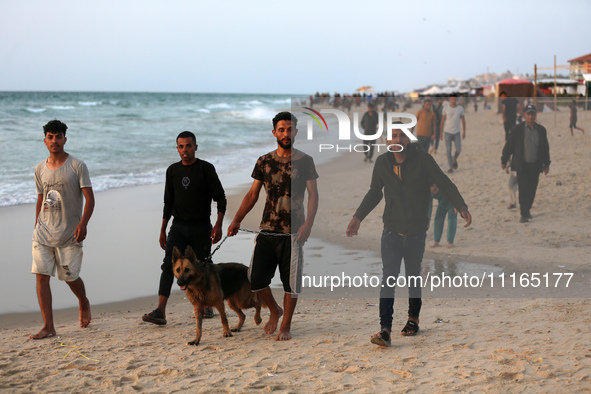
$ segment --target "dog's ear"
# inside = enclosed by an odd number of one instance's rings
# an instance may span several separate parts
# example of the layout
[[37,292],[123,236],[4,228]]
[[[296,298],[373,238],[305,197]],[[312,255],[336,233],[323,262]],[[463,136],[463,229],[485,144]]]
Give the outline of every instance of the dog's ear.
[[191,246],[190,245],[186,247],[185,251],[185,255],[184,257],[190,261],[193,262],[197,261],[197,258]]
[[175,246],[173,249],[172,260],[173,262],[181,258],[181,253],[179,249]]

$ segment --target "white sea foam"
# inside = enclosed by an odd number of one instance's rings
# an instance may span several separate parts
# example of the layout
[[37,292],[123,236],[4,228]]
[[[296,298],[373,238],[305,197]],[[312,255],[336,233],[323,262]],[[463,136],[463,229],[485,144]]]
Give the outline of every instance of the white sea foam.
[[71,110],[76,108],[73,106],[68,106],[52,105],[54,106],[49,106],[49,108],[59,110]]
[[103,103],[99,101],[79,101],[78,104],[82,106],[95,106],[100,105]]
[[242,101],[239,103],[244,104],[249,106],[258,105],[262,105],[263,103],[261,101],[257,100],[253,100],[249,101]]
[[37,113],[45,112],[46,110],[46,108],[26,108],[26,110],[30,112]]
[[277,114],[276,110],[266,107],[256,107],[252,109],[245,111],[232,111],[230,115],[240,118],[244,118],[249,120],[262,121],[266,120],[269,121]]
[[207,108],[214,109],[228,109],[232,108],[232,106],[226,103],[216,103],[214,104],[210,104],[206,106]]

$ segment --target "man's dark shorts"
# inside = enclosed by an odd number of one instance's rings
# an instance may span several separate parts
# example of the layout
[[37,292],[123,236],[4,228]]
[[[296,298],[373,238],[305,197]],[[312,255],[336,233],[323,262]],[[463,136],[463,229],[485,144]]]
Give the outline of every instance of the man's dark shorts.
[[256,243],[249,270],[249,279],[251,283],[251,287],[253,291],[259,291],[269,286],[278,266],[285,293],[298,294],[301,290],[301,283],[303,264],[303,257],[302,246],[296,241],[297,235],[289,235],[278,233],[263,232],[256,237],[255,242]]

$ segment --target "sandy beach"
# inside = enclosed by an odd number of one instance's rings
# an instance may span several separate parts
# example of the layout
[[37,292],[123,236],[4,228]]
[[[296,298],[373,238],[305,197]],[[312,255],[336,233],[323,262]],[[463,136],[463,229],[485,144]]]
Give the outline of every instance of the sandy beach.
[[[440,297],[433,293],[424,297],[419,334],[414,337],[393,336],[391,348],[379,348],[368,341],[379,328],[377,288],[343,297],[324,291],[306,293],[297,306],[291,341],[277,342],[254,324],[250,309],[243,331],[223,339],[219,317],[205,321],[202,342],[198,347],[186,346],[194,333],[193,308],[180,291],[172,293],[167,326],[157,327],[142,322],[140,316],[155,306],[156,296],[93,306],[93,321],[87,330],[77,327],[77,309],[55,311],[57,337],[36,341],[27,338],[41,327],[40,313],[0,314],[0,388],[17,392],[132,392],[218,392],[271,391],[288,392],[387,391],[550,392],[591,390],[590,277],[588,258],[591,252],[591,165],[589,137],[591,122],[589,112],[579,111],[579,125],[587,131],[570,136],[567,111],[558,112],[556,127],[553,113],[538,113],[538,122],[547,127],[552,162],[548,176],[541,175],[530,223],[520,224],[517,211],[508,209],[507,174],[499,167],[504,135],[500,117],[493,111],[470,111],[466,113],[467,137],[463,142],[458,171],[449,175],[463,195],[473,217],[473,224],[466,230],[460,218],[454,248],[427,248],[424,259],[445,267],[487,265],[508,273],[571,273],[576,286],[558,293],[546,286],[530,289],[525,298],[521,289],[495,287],[476,297]],[[134,297],[124,293],[126,281],[142,280],[155,292],[162,252],[155,243],[160,222],[162,184],[97,193],[97,208],[89,226],[82,277],[103,276],[104,289],[88,289],[91,303],[95,294],[112,291],[121,293],[121,299]],[[311,237],[338,247],[339,256],[350,256],[346,262],[353,268],[355,255],[368,255],[378,264],[358,267],[378,272],[383,202],[362,222],[359,236],[351,239],[344,236],[349,220],[369,187],[372,165],[363,162],[362,153],[350,153],[318,167],[320,208]],[[3,224],[2,250],[15,249],[15,256],[2,254],[30,268],[30,234],[34,221],[34,206],[18,206],[0,209]],[[247,264],[252,248],[252,236],[231,239],[219,250],[218,261],[238,260]],[[401,297],[395,302],[394,331],[402,328],[406,319],[407,300]],[[231,220],[246,190],[238,187],[229,194],[227,218]],[[244,228],[258,229],[263,196],[243,224]],[[34,276],[21,273],[7,280],[23,282],[35,304]],[[307,255],[331,263],[332,256],[319,247],[306,251]],[[121,264],[116,272],[100,270],[101,260]],[[445,146],[441,144],[435,159],[446,170]],[[53,279],[52,291],[63,291],[65,286]],[[433,242],[432,229],[428,230],[427,245]],[[316,272],[318,267],[307,266],[304,273]],[[229,311],[230,324],[238,318]],[[64,290],[64,297],[74,298]]]

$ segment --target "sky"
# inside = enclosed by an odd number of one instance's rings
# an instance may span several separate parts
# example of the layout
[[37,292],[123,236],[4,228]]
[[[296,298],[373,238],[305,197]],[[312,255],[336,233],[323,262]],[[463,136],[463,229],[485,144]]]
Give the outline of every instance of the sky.
[[591,25],[588,21],[591,11],[591,0],[546,1],[499,0],[447,1],[376,1],[318,0],[314,1],[142,0],[0,0],[0,91],[98,91],[309,94],[316,92],[354,92],[359,86],[370,85],[378,91],[406,92],[446,82],[449,77],[465,79],[488,72],[533,73],[534,63],[541,67],[553,67],[555,54],[559,65],[568,65],[568,60],[591,53]]

